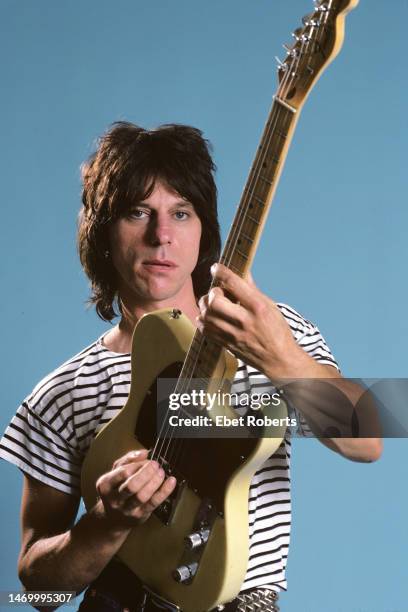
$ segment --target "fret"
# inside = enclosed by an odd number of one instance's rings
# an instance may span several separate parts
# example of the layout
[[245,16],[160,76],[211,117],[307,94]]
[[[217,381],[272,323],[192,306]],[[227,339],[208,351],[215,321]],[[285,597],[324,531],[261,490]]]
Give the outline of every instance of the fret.
[[[253,243],[253,239],[243,232],[240,232],[239,236],[243,238],[248,241],[248,242],[252,244]],[[239,244],[239,239],[238,242]]]
[[248,260],[248,256],[241,251],[240,249],[236,248],[235,251],[237,253],[243,258],[246,260]]
[[260,223],[260,221],[259,221],[252,216],[248,214],[245,215],[247,219],[248,219],[257,225],[261,224]]
[[190,349],[191,353],[198,352],[198,346],[197,346],[199,342],[198,337],[196,340],[195,338],[190,347]]
[[[190,348],[184,366],[179,378],[179,382],[182,382],[188,379],[194,379],[194,384],[201,383],[207,384],[212,375],[213,369],[219,357],[220,351],[220,347],[210,340],[206,339],[206,346],[209,345],[203,353],[203,346],[199,347],[194,346],[194,340]],[[201,359],[197,359],[198,355],[200,355]]]
[[282,138],[282,139],[286,140],[287,136],[285,133],[280,130],[275,130],[274,133],[275,134]]
[[251,199],[255,201],[260,204],[260,205],[265,206],[265,202],[264,199],[260,198],[259,196],[255,195],[254,190],[252,189],[247,188],[247,192]]
[[270,185],[274,184],[273,183],[273,181],[263,175],[261,175],[260,174],[259,179],[265,182]]
[[226,267],[228,267],[234,272],[241,276],[242,275],[242,271],[232,264],[231,263]]
[[250,192],[249,192],[251,195],[251,199],[255,200],[257,202],[263,206],[265,205],[265,203],[263,199],[257,196]]
[[195,376],[193,377],[194,385],[195,390],[197,388],[197,384],[198,382],[200,386],[204,388],[204,389],[208,387],[209,382],[209,378],[208,377],[202,378],[204,377]]

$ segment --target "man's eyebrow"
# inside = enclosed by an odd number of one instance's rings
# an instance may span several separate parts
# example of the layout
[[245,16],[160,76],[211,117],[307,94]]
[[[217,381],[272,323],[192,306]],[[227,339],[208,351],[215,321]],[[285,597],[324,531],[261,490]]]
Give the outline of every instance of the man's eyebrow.
[[[187,207],[194,207],[192,203],[186,200],[180,200],[173,203],[172,206]],[[141,205],[149,208],[151,207],[150,203],[149,203],[142,200],[134,204],[134,206],[139,206]]]

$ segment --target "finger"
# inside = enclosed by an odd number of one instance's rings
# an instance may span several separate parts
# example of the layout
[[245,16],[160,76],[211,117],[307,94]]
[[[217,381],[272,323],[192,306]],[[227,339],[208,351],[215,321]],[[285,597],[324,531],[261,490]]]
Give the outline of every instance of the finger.
[[209,306],[213,302],[215,297],[224,297],[224,294],[223,290],[219,287],[213,287],[208,294],[206,294],[199,299],[198,305],[201,313],[204,313]]
[[149,482],[161,475],[164,477],[164,472],[157,462],[153,461],[148,461],[143,466],[138,469],[136,473],[132,474],[123,482],[122,482],[118,488],[118,493],[121,499],[123,500],[127,499],[136,493],[138,494]]
[[254,300],[254,292],[258,292],[258,290],[254,284],[252,285],[240,277],[225,266],[221,264],[214,264],[211,268],[211,272],[213,276],[220,284],[223,290],[228,292],[232,296],[234,300],[238,302],[250,310]]
[[222,298],[227,299],[223,290],[221,287],[212,287],[208,294],[208,305],[211,305],[214,301],[216,299]]
[[168,498],[174,490],[177,483],[176,478],[170,477],[164,481],[162,485],[151,497],[144,505],[143,508],[145,511],[150,513]]
[[133,461],[125,464],[120,465],[108,472],[102,475],[96,482],[96,489],[99,496],[104,497],[110,496],[118,487],[143,466],[144,462],[137,462]]
[[231,350],[236,342],[237,327],[233,324],[226,320],[218,319],[214,322],[207,317],[203,318],[198,316],[197,321],[197,325],[200,331],[222,346]]
[[131,495],[126,498],[124,508],[126,510],[133,509],[144,504],[149,501],[154,494],[161,486],[165,478],[165,473],[163,469],[159,468],[153,476],[142,486],[135,489]]
[[206,295],[202,296],[199,301],[198,304],[199,308],[201,313],[205,312],[208,306],[208,301],[209,297],[207,293]]
[[242,329],[247,318],[245,308],[239,304],[234,303],[214,288],[209,292],[209,303],[207,309],[200,314],[204,322],[210,322],[216,325],[219,319],[229,322]]
[[149,450],[143,448],[142,449],[134,450],[130,451],[121,457],[116,460],[113,464],[113,469],[122,465],[133,462],[137,461],[146,460],[148,456]]

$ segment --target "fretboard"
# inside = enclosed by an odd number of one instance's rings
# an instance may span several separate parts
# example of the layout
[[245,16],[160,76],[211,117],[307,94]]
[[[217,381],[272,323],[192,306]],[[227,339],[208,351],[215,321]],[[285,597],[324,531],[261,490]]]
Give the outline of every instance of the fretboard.
[[[275,99],[263,132],[260,143],[238,206],[220,261],[238,275],[244,277],[252,263],[273,198],[297,120],[297,113],[283,102]],[[196,379],[211,379],[220,355],[222,347],[197,330],[188,351],[180,377],[180,383],[184,388],[183,380]],[[212,286],[217,286],[215,281]]]
[[220,260],[223,264],[242,277],[246,274],[252,263],[272,201],[297,117],[295,112],[281,102],[275,100],[270,113],[253,163],[233,222]]

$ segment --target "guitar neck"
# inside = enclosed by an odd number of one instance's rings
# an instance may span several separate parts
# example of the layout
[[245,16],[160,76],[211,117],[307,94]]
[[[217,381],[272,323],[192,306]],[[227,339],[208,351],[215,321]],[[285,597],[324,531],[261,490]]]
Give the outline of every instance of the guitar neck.
[[[230,229],[226,243],[219,261],[243,278],[252,263],[273,198],[294,131],[300,110],[293,109],[287,104],[275,98],[269,115],[234,219]],[[180,379],[211,379],[223,348],[197,330],[189,349]],[[215,280],[212,287],[218,284]]]
[[[270,112],[233,222],[220,261],[226,266],[241,277],[245,277],[252,263],[271,205],[301,109],[312,88],[326,67],[338,54],[343,43],[345,16],[357,5],[359,0],[316,0],[314,12],[303,18],[303,26],[294,31],[295,44],[291,47],[287,47],[288,54],[284,62],[279,62],[278,76],[279,86]],[[183,367],[181,378],[211,378],[222,349],[219,345],[197,331],[194,336]],[[212,286],[218,286],[215,279]]]
[[244,277],[252,264],[256,251],[273,199],[294,131],[300,110],[292,108],[287,104],[275,98],[265,126],[259,146],[241,197],[240,203],[229,233],[220,261],[238,275]]

